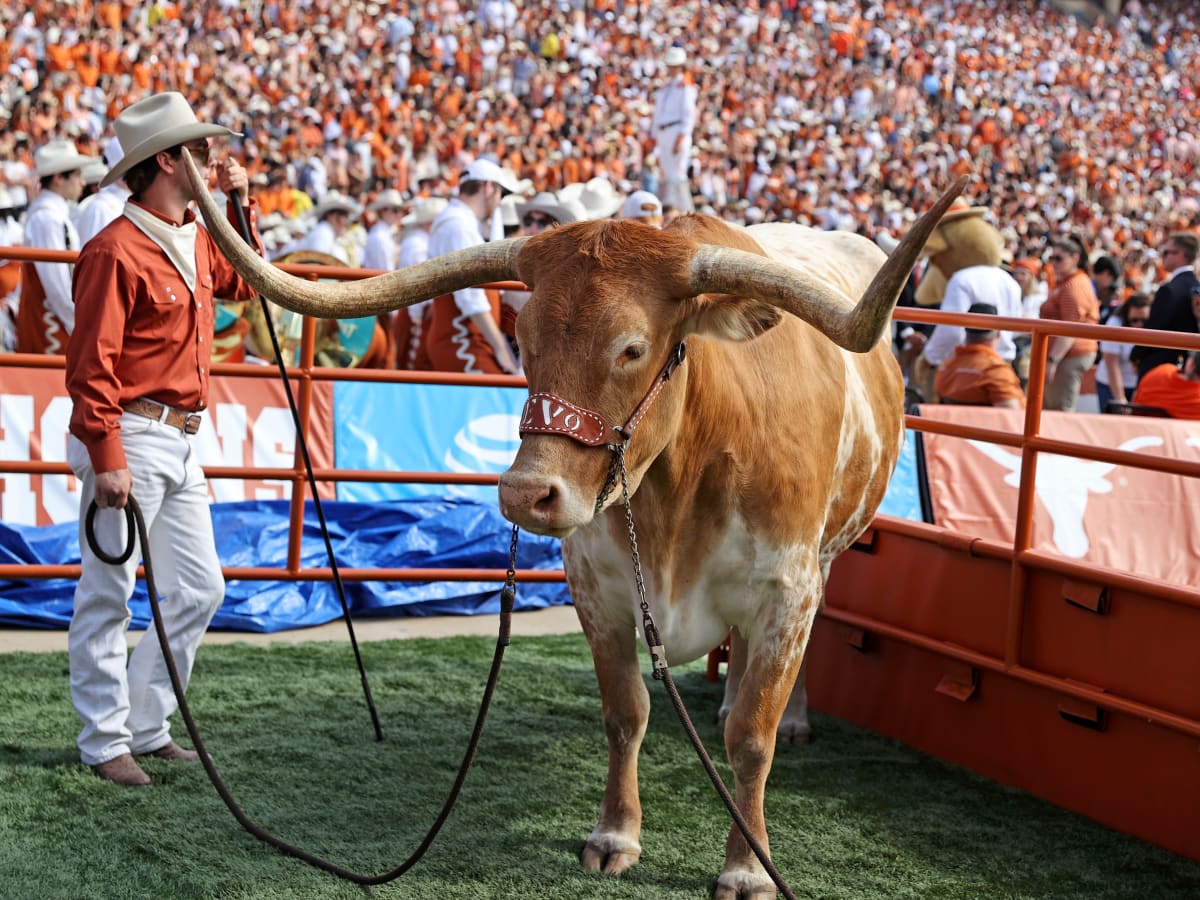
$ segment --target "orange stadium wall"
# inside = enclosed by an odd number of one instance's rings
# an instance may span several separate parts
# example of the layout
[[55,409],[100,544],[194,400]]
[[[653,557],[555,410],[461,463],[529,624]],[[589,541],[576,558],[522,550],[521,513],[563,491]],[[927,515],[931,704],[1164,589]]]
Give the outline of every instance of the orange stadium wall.
[[[197,437],[198,451],[204,466],[292,468],[296,432],[283,387],[279,380],[217,375],[211,382],[210,406]],[[67,432],[72,407],[58,369],[8,367],[0,369],[0,458],[7,462],[65,463]],[[0,519],[11,524],[44,525],[76,520],[79,516],[79,484],[73,475],[32,473],[0,474]],[[312,414],[307,437],[314,467],[321,468],[333,465],[332,406],[333,383],[314,383]],[[213,500],[222,502],[290,498],[291,486],[289,481],[213,477],[208,484]],[[334,485],[321,484],[322,497],[333,497]]]
[[[867,536],[833,563],[826,601],[809,648],[809,694],[812,707],[856,723],[1193,859],[1200,859],[1200,596],[1196,588],[1194,539],[1199,534],[1195,479],[1119,466],[1106,469],[1109,488],[1100,485],[1080,517],[1090,544],[1088,555],[1074,560],[1051,545],[1055,530],[1038,499],[1030,550],[1014,554],[1012,522],[1003,508],[985,510],[992,534],[960,523],[975,501],[1016,506],[1015,489],[1002,484],[1007,473],[961,439],[922,434],[943,444],[931,456],[956,456],[956,467],[935,473],[946,461],[929,460],[931,492],[956,492],[956,500],[931,504],[959,522],[954,528],[879,516]],[[1061,427],[1047,415],[1043,433],[1117,449],[1149,430],[1163,441],[1140,440],[1152,453],[1171,449],[1191,459],[1198,451],[1187,430],[1199,424],[1078,415]],[[1092,559],[1094,553],[1122,558],[1127,546],[1103,538],[1116,529],[1137,545],[1159,549],[1141,551],[1140,573]],[[936,413],[941,419],[974,422],[983,410],[946,406]],[[1055,478],[1055,468],[1038,466],[1039,490],[1043,475]],[[979,487],[980,472],[998,484]],[[1145,479],[1164,479],[1150,493]]]

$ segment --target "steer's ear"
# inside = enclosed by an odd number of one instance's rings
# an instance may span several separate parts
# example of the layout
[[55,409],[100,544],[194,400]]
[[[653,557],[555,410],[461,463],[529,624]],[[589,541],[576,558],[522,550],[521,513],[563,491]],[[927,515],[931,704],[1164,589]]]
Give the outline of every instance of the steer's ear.
[[762,301],[721,294],[705,294],[687,301],[691,306],[685,321],[688,332],[733,341],[744,341],[752,339],[780,323],[783,314],[776,306]]

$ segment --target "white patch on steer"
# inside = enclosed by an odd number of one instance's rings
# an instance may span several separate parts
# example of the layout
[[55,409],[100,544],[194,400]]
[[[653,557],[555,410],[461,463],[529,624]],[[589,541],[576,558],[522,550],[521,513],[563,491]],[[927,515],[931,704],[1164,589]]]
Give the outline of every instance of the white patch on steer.
[[843,499],[843,493],[849,485],[858,489],[857,508],[847,519],[843,526],[822,549],[822,566],[827,567],[832,558],[848,547],[867,526],[874,510],[867,508],[870,483],[850,483],[846,477],[847,470],[853,461],[861,457],[866,457],[873,479],[890,478],[890,472],[880,472],[884,447],[861,369],[864,357],[846,350],[841,350],[845,366],[845,403],[831,493],[827,502],[826,512],[832,509],[835,502]]
[[[648,604],[671,665],[698,659],[722,641],[731,626],[736,626],[753,641],[758,631],[772,632],[782,623],[795,622],[801,600],[815,588],[803,562],[816,551],[812,546],[775,547],[752,535],[740,517],[735,517],[719,542],[707,556],[683,596],[678,595],[672,585],[662,583],[665,576],[656,573],[648,552],[650,542],[640,535],[639,545]],[[633,574],[631,551],[626,540],[613,541],[607,528],[601,523],[579,530],[570,536],[571,549],[586,556],[596,574],[599,592],[596,601],[613,621],[623,621],[640,629],[642,617]]]

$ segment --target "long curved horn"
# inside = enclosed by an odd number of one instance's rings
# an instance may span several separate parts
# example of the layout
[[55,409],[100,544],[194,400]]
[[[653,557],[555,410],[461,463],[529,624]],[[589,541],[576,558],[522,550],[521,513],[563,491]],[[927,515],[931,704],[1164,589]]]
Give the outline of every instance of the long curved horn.
[[796,268],[740,250],[705,244],[692,258],[690,269],[690,290],[692,294],[719,293],[752,297],[769,302],[813,325],[842,347],[857,352],[867,352],[878,342],[887,325],[896,301],[926,241],[951,203],[965,187],[968,178],[962,177],[956,181],[912,227],[875,276],[858,304],[850,308],[840,293]]
[[518,279],[516,258],[524,237],[486,243],[434,258],[423,263],[386,274],[354,282],[314,282],[284,273],[261,257],[238,236],[209,193],[203,177],[184,147],[183,159],[199,208],[216,243],[242,277],[265,297],[294,312],[322,318],[353,318],[378,314],[467,287],[492,282]]

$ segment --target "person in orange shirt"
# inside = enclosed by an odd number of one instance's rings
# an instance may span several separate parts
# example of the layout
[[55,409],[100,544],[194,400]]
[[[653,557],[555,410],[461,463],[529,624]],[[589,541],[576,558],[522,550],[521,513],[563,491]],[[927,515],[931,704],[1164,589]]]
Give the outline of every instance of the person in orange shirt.
[[[209,163],[209,138],[234,134],[224,127],[199,122],[182,94],[171,92],[151,96],[125,109],[113,124],[125,156],[107,173],[102,186],[122,178],[132,193],[123,213],[81,249],[72,283],[78,323],[66,350],[66,388],[73,402],[67,458],[81,485],[81,523],[94,500],[96,543],[113,554],[126,535],[120,511],[135,496],[149,528],[149,551],[154,553],[168,637],[185,686],[209,620],[224,599],[224,585],[214,540],[207,486],[194,443],[208,400],[215,297],[248,302],[255,293],[237,274],[187,207],[194,194],[185,168],[184,149],[201,168]],[[69,640],[71,697],[83,726],[78,741],[81,759],[100,777],[126,787],[151,784],[134,755],[193,762],[199,756],[172,741],[168,719],[177,705],[156,634],[147,634],[127,659],[128,601],[135,583],[138,555],[119,565],[106,564],[81,538],[82,572],[76,588]],[[215,163],[219,189],[246,197],[247,172],[232,159]]]
[[1165,411],[1173,418],[1200,420],[1200,350],[1188,354],[1181,371],[1176,364],[1168,362],[1155,367],[1140,378],[1133,400],[1136,404],[1155,407]]
[[[935,379],[935,389],[940,402],[1024,409],[1025,397],[1019,379],[1011,364],[995,352],[1000,333],[993,329],[966,328],[965,343],[955,347],[954,356],[939,366]],[[997,315],[997,306],[987,303],[974,303],[967,310],[973,314]]]
[[[1056,283],[1040,311],[1040,318],[1099,324],[1099,303],[1088,274],[1086,249],[1074,238],[1063,238],[1053,243],[1049,259]],[[1096,340],[1058,336],[1051,339],[1046,359],[1046,384],[1043,409],[1074,411],[1080,387],[1085,372],[1094,365],[1098,348]]]

